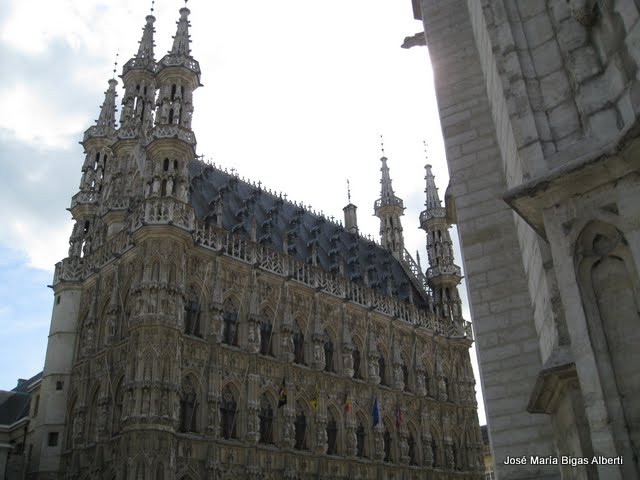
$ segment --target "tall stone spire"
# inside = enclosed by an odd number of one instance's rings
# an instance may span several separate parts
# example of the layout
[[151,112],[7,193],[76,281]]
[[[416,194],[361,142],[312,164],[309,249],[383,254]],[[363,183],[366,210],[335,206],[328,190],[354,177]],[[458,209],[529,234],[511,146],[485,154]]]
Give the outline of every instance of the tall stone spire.
[[153,25],[156,19],[151,13],[145,17],[146,23],[143,29],[143,36],[139,43],[138,51],[134,58],[137,60],[136,64],[146,66],[155,62],[154,55],[154,40],[153,35],[155,30]]
[[380,233],[382,246],[388,248],[396,258],[402,258],[404,247],[403,231],[400,218],[403,214],[404,208],[402,199],[398,198],[394,193],[386,157],[382,148],[383,155],[380,159],[382,163],[381,169],[381,197],[374,204],[374,213],[380,220]]
[[146,21],[137,54],[127,61],[123,67],[122,79],[125,91],[122,102],[123,106],[120,121],[121,129],[118,136],[124,139],[131,139],[139,137],[143,133],[150,129],[153,123],[153,107],[155,99],[155,84],[154,77],[156,66],[154,56],[154,40],[153,35],[155,30],[153,25],[156,19],[153,14],[146,15]]
[[117,94],[115,89],[118,83],[114,78],[109,80],[109,85],[108,89],[105,93],[105,99],[102,105],[98,119],[96,123],[98,127],[104,127],[114,129],[115,127],[115,123],[116,103],[115,101]]
[[[190,54],[188,29],[190,24],[188,18],[190,10],[184,6],[180,11],[180,17],[177,23],[177,29],[172,48],[159,62],[157,68],[156,80],[159,91],[159,96],[157,100],[156,125],[177,125],[182,133],[177,135],[195,148],[195,137],[191,131],[191,121],[193,110],[193,91],[200,86],[200,69],[199,64]],[[154,132],[159,133],[157,127]]]
[[450,226],[447,219],[446,212],[439,197],[431,165],[425,165],[426,195],[425,209],[420,215],[420,224],[422,229],[426,231],[428,260],[430,266],[427,271],[427,281],[433,290],[437,313],[442,318],[457,321],[462,321],[461,303],[457,288],[462,278],[460,268],[455,265],[451,238],[449,232]]
[[177,30],[176,34],[173,38],[173,46],[169,53],[175,55],[182,55],[189,56],[190,52],[189,46],[190,40],[189,29],[190,23],[188,18],[190,11],[185,5],[179,12],[181,16],[177,23]]

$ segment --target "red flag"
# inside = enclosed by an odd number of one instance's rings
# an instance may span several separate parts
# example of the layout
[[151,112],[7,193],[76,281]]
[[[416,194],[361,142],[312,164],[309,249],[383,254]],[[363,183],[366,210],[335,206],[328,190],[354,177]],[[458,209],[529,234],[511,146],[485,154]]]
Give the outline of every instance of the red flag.
[[348,394],[346,394],[345,399],[344,408],[347,413],[350,411],[350,403],[349,399]]
[[399,405],[398,404],[396,411],[396,427],[399,431],[403,421],[402,415],[402,412]]

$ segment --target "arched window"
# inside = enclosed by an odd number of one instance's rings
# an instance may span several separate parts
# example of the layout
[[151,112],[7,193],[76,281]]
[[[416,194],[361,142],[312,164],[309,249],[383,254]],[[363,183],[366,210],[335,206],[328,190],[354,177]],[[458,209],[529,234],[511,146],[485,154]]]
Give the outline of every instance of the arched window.
[[361,364],[361,358],[360,353],[357,347],[357,345],[354,349],[352,353],[353,363],[353,367],[354,371],[353,378],[357,379],[361,379],[362,377],[360,370]]
[[357,456],[363,459],[366,455],[365,447],[366,443],[366,431],[364,426],[361,421],[356,428],[356,438]]
[[273,424],[274,416],[273,409],[266,395],[264,393],[260,400],[259,414],[260,432],[260,443],[267,444],[273,444]]
[[169,159],[167,158],[165,158],[163,164],[163,171],[167,172],[169,168]]
[[89,410],[88,419],[87,437],[86,440],[88,444],[95,443],[97,439],[96,422],[98,415],[98,395],[100,391],[96,390],[92,398]]
[[452,448],[452,455],[453,469],[456,470],[460,470],[461,465],[459,465],[459,454],[457,446],[454,442]]
[[235,307],[229,302],[225,302],[223,317],[224,325],[223,339],[223,343],[230,345],[238,345],[238,324],[237,320],[238,316]]
[[191,378],[187,376],[182,381],[180,393],[180,432],[197,432],[197,413],[198,401],[196,389]]
[[174,112],[173,108],[169,110],[168,123],[171,124],[173,123],[174,116]]
[[260,353],[263,355],[274,356],[273,351],[273,345],[272,338],[273,328],[271,322],[266,318],[261,321],[260,326],[261,339]]
[[336,422],[334,418],[330,417],[329,421],[327,423],[326,429],[328,446],[327,453],[329,455],[337,455],[337,433],[338,431]]
[[437,444],[435,440],[435,438],[432,433],[431,441],[430,443],[430,447],[432,451],[432,467],[436,467],[438,464],[437,458],[438,452]]
[[193,292],[185,303],[185,317],[184,324],[185,334],[202,338],[203,335],[200,317],[200,306],[198,300]]
[[306,417],[302,408],[298,403],[297,408],[296,417],[294,422],[295,432],[295,443],[294,448],[298,450],[304,450],[308,449],[306,438],[306,430],[307,426]]
[[324,370],[328,372],[335,372],[334,351],[333,344],[329,335],[325,333],[325,341],[323,346],[325,355],[325,365]]
[[112,435],[119,433],[121,429],[121,425],[123,409],[123,402],[124,398],[122,386],[122,382],[121,380],[115,390],[114,401],[114,406],[112,420],[112,426],[111,431]]
[[173,84],[171,88],[171,100],[172,102],[175,98],[176,90],[176,84]]
[[409,464],[412,465],[416,465],[417,463],[416,461],[415,440],[413,435],[410,431],[408,439],[408,448]]
[[384,461],[387,462],[391,462],[391,435],[388,429],[385,428],[384,435],[383,433],[384,449]]
[[379,367],[380,384],[382,385],[386,385],[386,367],[384,358],[381,354],[378,359]]
[[404,385],[404,389],[405,391],[409,391],[409,373],[406,364],[403,364],[401,368],[402,370],[403,381]]
[[430,386],[430,376],[428,371],[425,367],[424,376],[424,382],[426,394],[427,397],[431,397],[432,390]]
[[156,467],[156,475],[155,480],[164,480],[164,466],[162,463],[158,463]]
[[305,364],[304,345],[304,335],[298,326],[293,334],[294,352],[294,363],[301,364]]
[[237,404],[233,394],[230,389],[227,387],[223,390],[220,407],[221,434],[223,438],[228,439],[237,438],[236,429],[236,416]]

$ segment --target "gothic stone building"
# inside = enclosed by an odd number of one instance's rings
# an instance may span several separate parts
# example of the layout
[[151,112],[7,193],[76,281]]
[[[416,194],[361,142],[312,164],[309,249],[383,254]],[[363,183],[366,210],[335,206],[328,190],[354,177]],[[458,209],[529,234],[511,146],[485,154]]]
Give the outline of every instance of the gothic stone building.
[[[550,478],[640,479],[640,303],[640,145],[638,116],[640,112],[640,3],[630,0],[413,0],[415,17],[422,20],[433,69],[451,179],[447,195],[456,214],[476,336],[490,437],[498,479]],[[562,465],[531,463],[530,455],[559,459],[562,455],[592,459],[606,457],[616,464]],[[525,465],[503,464],[507,456],[527,458]],[[418,43],[422,35],[407,39],[406,47]]]
[[198,159],[191,125],[193,91],[200,86],[200,67],[189,51],[189,9],[182,8],[171,51],[156,63],[153,53],[154,16],[147,17],[139,50],[123,67],[124,96],[119,128],[115,128],[116,80],[111,79],[97,123],[86,131],[82,143],[86,153],[79,192],[72,199],[70,210],[75,222],[68,257],[56,265],[53,286],[55,297],[45,367],[38,387],[39,409],[30,422],[27,453],[28,478],[97,478],[126,480],[199,479],[477,479],[482,477],[482,447],[468,350],[472,341],[470,324],[463,319],[457,289],[461,271],[453,262],[449,214],[439,200],[432,173],[427,165],[427,207],[419,219],[426,233],[430,268],[424,273],[404,248],[401,221],[403,202],[393,191],[386,158],[382,158],[382,190],[373,210],[380,219],[381,244],[359,236],[355,205],[346,205],[344,226]]

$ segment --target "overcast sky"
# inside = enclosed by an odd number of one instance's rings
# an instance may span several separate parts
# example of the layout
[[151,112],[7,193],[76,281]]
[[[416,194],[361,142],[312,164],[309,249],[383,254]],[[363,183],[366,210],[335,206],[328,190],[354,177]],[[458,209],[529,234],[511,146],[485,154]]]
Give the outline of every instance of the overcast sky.
[[[193,128],[198,140],[198,154],[261,184],[328,215],[342,218],[342,208],[347,203],[346,180],[350,180],[353,203],[357,204],[360,232],[378,238],[378,220],[373,215],[373,203],[380,194],[380,137],[382,133],[396,195],[404,199],[406,209],[403,224],[407,249],[419,253],[426,269],[425,234],[419,229],[418,214],[424,207],[424,163],[431,163],[442,196],[448,179],[427,48],[400,49],[403,39],[422,30],[421,23],[413,19],[410,0],[326,0],[321,4],[296,0],[190,1],[192,54],[201,63],[203,87],[195,91]],[[79,184],[83,153],[78,141],[97,117],[117,51],[121,65],[135,53],[151,2],[121,0],[4,0],[0,15],[0,168],[0,219],[0,355],[0,389],[13,389],[18,377],[28,378],[43,367],[52,301],[50,285],[54,264],[66,256],[72,226],[67,207]],[[156,60],[170,48],[181,0],[156,0]],[[463,285],[466,319],[470,317]],[[484,410],[480,404],[480,421],[484,424]],[[428,161],[422,142],[428,142]],[[457,264],[463,265],[458,249]]]

